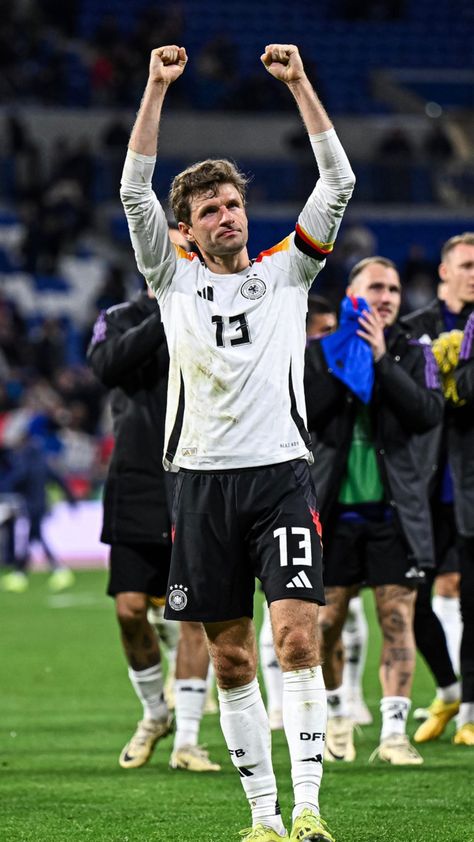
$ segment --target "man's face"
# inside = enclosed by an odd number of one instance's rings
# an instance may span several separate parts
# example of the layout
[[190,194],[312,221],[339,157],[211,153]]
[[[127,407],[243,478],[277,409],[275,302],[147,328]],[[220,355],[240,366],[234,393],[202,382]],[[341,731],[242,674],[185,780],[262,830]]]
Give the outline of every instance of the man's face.
[[396,320],[400,309],[401,297],[401,285],[397,271],[376,262],[365,267],[354,279],[347,292],[352,295],[364,298],[372,309],[377,312],[385,327],[390,327]]
[[452,249],[447,254],[444,260],[440,265],[439,270],[439,275],[445,286],[448,299],[457,299],[461,304],[474,303],[474,245],[460,243]]
[[308,317],[307,328],[307,336],[313,339],[319,339],[335,331],[337,327],[337,319],[335,313],[314,313]]
[[215,195],[209,192],[196,194],[191,200],[191,221],[190,225],[180,222],[179,229],[191,243],[195,243],[203,254],[207,254],[218,257],[224,257],[240,253],[246,247],[248,236],[248,222],[244,205],[241,195],[231,183],[219,185]]

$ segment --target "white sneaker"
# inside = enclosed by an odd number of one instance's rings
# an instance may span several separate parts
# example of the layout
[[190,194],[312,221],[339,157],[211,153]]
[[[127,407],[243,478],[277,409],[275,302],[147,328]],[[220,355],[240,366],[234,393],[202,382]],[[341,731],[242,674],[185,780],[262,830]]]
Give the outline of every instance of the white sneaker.
[[369,762],[379,759],[393,765],[421,765],[424,761],[422,757],[411,744],[407,735],[392,735],[382,741],[369,758]]
[[324,759],[330,762],[354,762],[356,755],[353,738],[354,723],[348,717],[336,716],[328,719],[327,726]]
[[217,772],[222,769],[220,765],[210,760],[208,752],[204,747],[199,746],[186,745],[172,752],[169,765],[173,769],[178,769],[197,772]]
[[135,732],[131,739],[125,746],[120,755],[119,762],[120,766],[125,769],[142,767],[149,760],[158,741],[170,733],[173,727],[173,718],[169,715],[166,720],[160,721],[148,719],[139,721]]

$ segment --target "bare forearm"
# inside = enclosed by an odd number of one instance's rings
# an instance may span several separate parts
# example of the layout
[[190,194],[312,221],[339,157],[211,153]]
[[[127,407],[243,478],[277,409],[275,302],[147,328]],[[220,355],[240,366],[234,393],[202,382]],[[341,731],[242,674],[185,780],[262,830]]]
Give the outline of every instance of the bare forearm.
[[156,155],[161,114],[164,99],[168,88],[168,84],[149,81],[146,87],[134,126],[131,135],[129,143],[129,148],[133,151],[145,155],[152,156]]
[[300,80],[287,84],[295,100],[309,135],[310,134],[318,134],[327,131],[333,127],[333,125],[311,84],[306,76]]

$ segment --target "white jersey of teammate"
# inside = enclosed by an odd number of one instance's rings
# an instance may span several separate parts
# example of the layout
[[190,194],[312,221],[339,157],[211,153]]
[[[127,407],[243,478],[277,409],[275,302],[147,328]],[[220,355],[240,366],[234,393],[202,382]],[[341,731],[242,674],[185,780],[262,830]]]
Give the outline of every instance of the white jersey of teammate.
[[299,218],[295,231],[277,245],[261,253],[244,271],[230,275],[212,273],[197,257],[170,243],[165,215],[151,187],[155,158],[128,152],[123,174],[121,194],[139,269],[157,296],[166,333],[170,358],[164,461],[167,469],[223,470],[268,465],[310,456],[303,385],[307,292],[332,247],[342,215],[353,188],[353,176],[348,161],[333,129],[311,138],[321,175]]

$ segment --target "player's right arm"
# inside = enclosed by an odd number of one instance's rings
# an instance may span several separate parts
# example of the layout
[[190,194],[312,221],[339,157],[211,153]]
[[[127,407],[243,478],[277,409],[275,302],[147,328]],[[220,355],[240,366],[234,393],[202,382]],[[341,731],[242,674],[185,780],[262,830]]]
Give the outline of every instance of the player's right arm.
[[170,245],[166,217],[152,188],[152,179],[156,158],[161,113],[164,100],[169,85],[181,76],[187,61],[185,48],[173,45],[152,50],[149,69],[149,75],[142,101],[132,132],[122,177],[120,195],[127,219],[138,267],[159,299],[163,295],[175,273],[175,249]]
[[292,271],[306,288],[310,286],[315,276],[319,272],[326,255],[332,251],[343,214],[354,189],[355,179],[349,161],[326,112],[307,76],[297,46],[289,44],[268,44],[261,59],[268,72],[277,79],[287,85],[297,105],[309,136],[319,173],[319,178],[299,217],[294,242],[296,247],[293,251]]

